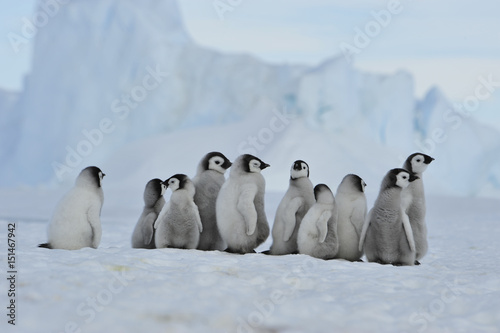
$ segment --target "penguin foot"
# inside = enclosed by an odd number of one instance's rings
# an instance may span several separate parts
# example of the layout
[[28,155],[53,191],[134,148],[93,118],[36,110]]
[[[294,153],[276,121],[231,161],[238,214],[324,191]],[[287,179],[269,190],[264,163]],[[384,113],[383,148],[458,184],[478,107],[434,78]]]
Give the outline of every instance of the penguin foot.
[[415,260],[414,265],[418,265],[417,266],[422,264],[417,260]]
[[43,243],[38,245],[39,248],[43,248],[52,249],[51,245],[48,243]]
[[270,250],[266,250],[266,251],[261,252],[261,254],[270,255],[271,255]]

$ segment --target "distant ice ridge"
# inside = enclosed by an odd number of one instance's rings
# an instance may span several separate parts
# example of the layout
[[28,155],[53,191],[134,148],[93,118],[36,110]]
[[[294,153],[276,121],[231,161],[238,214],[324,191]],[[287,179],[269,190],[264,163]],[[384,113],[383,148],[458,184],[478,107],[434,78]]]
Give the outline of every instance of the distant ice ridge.
[[[389,76],[359,72],[341,57],[330,59],[315,67],[267,64],[251,56],[222,54],[196,45],[185,31],[176,2],[172,0],[76,0],[62,6],[60,10],[36,36],[33,69],[14,109],[15,119],[0,120],[4,129],[0,149],[3,163],[0,172],[0,185],[35,184],[71,179],[86,165],[102,164],[116,167],[118,173],[130,178],[139,172],[179,165],[179,170],[192,166],[202,155],[189,156],[194,151],[212,149],[235,155],[244,151],[252,151],[268,158],[267,162],[281,167],[268,174],[283,177],[288,172],[291,156],[307,156],[322,167],[316,173],[325,177],[355,171],[381,178],[387,169],[400,164],[412,152],[422,150],[437,159],[427,172],[435,181],[432,188],[437,192],[467,195],[500,193],[499,133],[480,126],[469,118],[461,117],[461,123],[449,119],[450,104],[438,90],[432,90],[422,102],[415,99],[412,75],[401,71]],[[284,126],[272,123],[279,112],[295,116]],[[441,128],[448,139],[435,141],[433,135]],[[280,180],[270,180],[275,188],[282,186]]]

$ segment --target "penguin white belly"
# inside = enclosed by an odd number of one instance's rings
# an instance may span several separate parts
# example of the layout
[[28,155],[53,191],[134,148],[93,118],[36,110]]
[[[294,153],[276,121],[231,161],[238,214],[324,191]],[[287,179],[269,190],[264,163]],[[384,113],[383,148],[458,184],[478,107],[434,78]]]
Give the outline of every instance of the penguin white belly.
[[[87,212],[93,206],[99,206],[100,204],[92,193],[81,190],[71,190],[59,203],[56,209],[49,225],[48,240],[52,247],[56,249],[66,249],[71,250],[80,249],[84,247],[93,247],[93,241],[94,235],[92,227],[89,221]],[[94,209],[100,209],[100,207],[94,207]]]
[[247,235],[247,227],[244,217],[237,208],[240,194],[237,188],[228,182],[226,182],[221,189],[216,205],[217,225],[223,240],[226,242],[229,249],[252,249],[257,240],[258,233],[256,229],[251,235]]

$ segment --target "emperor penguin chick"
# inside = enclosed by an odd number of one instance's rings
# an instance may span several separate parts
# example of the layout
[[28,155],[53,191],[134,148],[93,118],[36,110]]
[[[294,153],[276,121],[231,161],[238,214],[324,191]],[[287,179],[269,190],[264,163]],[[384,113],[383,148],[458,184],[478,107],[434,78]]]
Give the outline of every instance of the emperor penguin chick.
[[314,189],[314,194],[317,202],[312,206],[304,217],[300,226],[297,240],[299,253],[326,260],[335,258],[338,251],[339,245],[337,234],[337,209],[334,196],[329,187],[324,184],[318,184]]
[[199,162],[197,173],[193,180],[195,187],[194,201],[199,210],[201,220],[203,227],[203,231],[200,236],[198,247],[199,250],[216,250],[223,251],[226,247],[221,237],[217,227],[216,218],[216,200],[221,187],[225,181],[224,175],[226,171],[232,164],[222,153],[216,152],[212,152],[205,155],[203,159]]
[[401,191],[418,178],[404,169],[392,169],[387,173],[382,182],[379,194],[371,211],[370,211],[363,227],[360,243],[360,250],[364,248],[366,258],[371,262],[377,262],[382,264],[405,265],[414,265],[415,259],[415,244],[410,224],[408,217],[401,207]]
[[105,175],[98,167],[91,166],[82,170],[77,178],[74,186],[69,192],[65,194],[56,207],[48,227],[48,243],[40,244],[39,247],[55,249],[60,249],[75,250],[87,247],[97,248],[100,244],[102,233],[100,216],[104,198],[103,191],[101,186],[102,180]]
[[155,247],[154,230],[154,224],[160,213],[165,203],[163,196],[167,186],[163,184],[162,180],[156,178],[149,181],[145,188],[143,197],[145,205],[138,221],[132,235],[132,247],[137,248],[154,249]]
[[270,166],[257,157],[247,154],[238,157],[231,168],[229,177],[223,185],[219,193],[216,203],[216,212],[218,229],[223,239],[228,247],[226,251],[236,253],[253,253],[255,248],[265,241],[269,235],[269,227],[265,211],[264,199],[265,191],[265,181],[260,171]]
[[402,205],[404,210],[408,216],[414,237],[416,250],[416,264],[421,264],[417,261],[424,257],[428,249],[427,234],[427,230],[425,218],[426,211],[425,196],[423,181],[422,175],[434,158],[421,153],[414,153],[408,157],[403,166],[402,167],[419,178],[411,183],[407,188],[403,189],[402,194]]
[[339,249],[335,259],[343,259],[351,261],[359,261],[363,254],[359,249],[359,242],[362,229],[366,217],[367,207],[367,203],[365,193],[364,194],[366,183],[358,175],[350,174],[344,177],[337,190],[335,198],[338,210],[338,221],[337,230],[339,241]]
[[289,187],[285,195],[278,206],[272,230],[273,243],[270,250],[270,254],[275,255],[279,255],[294,254],[298,253],[297,240],[297,236],[301,221],[306,213],[315,202],[313,185],[309,178],[309,167],[307,163],[301,160],[298,160],[293,163],[290,173]]
[[199,241],[200,235],[203,229],[198,209],[194,202],[193,198],[195,193],[195,188],[191,180],[185,174],[176,174],[165,181],[164,184],[173,191],[169,201],[164,207],[155,223],[155,244],[157,248],[167,248],[196,249]]

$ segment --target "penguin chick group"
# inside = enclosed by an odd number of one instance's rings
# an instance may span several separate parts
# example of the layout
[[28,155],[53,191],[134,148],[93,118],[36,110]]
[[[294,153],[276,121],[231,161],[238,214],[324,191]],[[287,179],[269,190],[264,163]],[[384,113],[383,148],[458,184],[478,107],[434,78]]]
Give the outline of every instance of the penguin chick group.
[[[335,196],[326,184],[313,185],[309,177],[310,173],[309,166],[305,161],[297,160],[291,165],[289,187],[277,209],[272,230],[272,247],[264,253],[273,255],[304,254],[323,259],[342,259],[359,262],[364,254],[369,262],[398,265],[416,265],[427,252],[427,232],[425,220],[425,197],[422,178],[422,174],[434,159],[426,154],[416,153],[408,157],[402,168],[396,168],[389,171],[382,181],[379,194],[372,209],[367,213],[366,184],[362,178],[353,174],[345,176],[337,189]],[[240,254],[251,253],[269,237],[270,230],[265,211],[265,179],[260,172],[270,166],[257,157],[249,154],[240,155],[232,164],[222,153],[212,152],[205,155],[199,163],[196,174],[192,181],[186,174],[176,174],[164,181],[156,178],[149,181],[144,190],[144,207],[132,234],[131,244],[133,248],[172,248],[227,251]],[[48,242],[38,246],[47,248],[72,250],[87,247],[98,248],[102,234],[100,217],[103,201],[102,180],[105,175],[99,168],[93,166],[83,169],[77,178],[74,187],[64,196],[56,207],[48,228]],[[163,195],[168,188],[172,191],[169,202],[165,202]],[[224,174],[231,167],[227,180]]]

